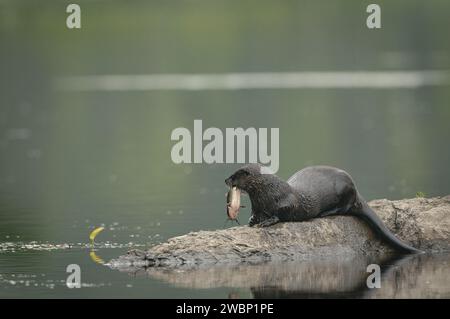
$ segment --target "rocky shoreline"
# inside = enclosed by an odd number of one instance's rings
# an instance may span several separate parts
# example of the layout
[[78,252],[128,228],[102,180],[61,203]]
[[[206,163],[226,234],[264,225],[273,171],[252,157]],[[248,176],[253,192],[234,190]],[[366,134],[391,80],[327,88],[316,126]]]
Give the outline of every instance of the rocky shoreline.
[[[393,253],[390,247],[381,242],[363,222],[352,216],[336,216],[326,218],[314,219],[310,221],[293,223],[281,223],[268,228],[253,228],[241,226],[221,230],[192,232],[185,235],[172,238],[165,242],[145,250],[131,250],[126,254],[110,261],[107,265],[115,269],[132,271],[138,269],[155,267],[192,269],[220,265],[258,264],[270,261],[290,261],[325,260],[343,256],[347,258],[355,258],[359,256],[386,255]],[[426,252],[442,252],[450,250],[450,196],[443,197],[403,199],[392,201],[384,199],[368,202],[371,206],[394,234],[407,243]]]

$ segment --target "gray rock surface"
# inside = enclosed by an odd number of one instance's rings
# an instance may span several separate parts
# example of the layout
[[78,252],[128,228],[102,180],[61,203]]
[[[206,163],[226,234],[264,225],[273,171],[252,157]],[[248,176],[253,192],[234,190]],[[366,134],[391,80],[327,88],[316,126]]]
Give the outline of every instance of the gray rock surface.
[[[172,238],[166,242],[152,247],[146,251],[134,250],[109,262],[108,267],[129,271],[150,267],[188,269],[208,267],[212,265],[220,265],[257,264],[268,261],[288,261],[329,260],[341,255],[348,259],[374,255],[385,255],[393,252],[390,247],[379,241],[366,224],[355,217],[347,216],[335,216],[294,223],[281,223],[268,228],[253,228],[242,226],[222,230],[193,232],[185,235]],[[390,201],[385,199],[372,201],[368,204],[374,209],[387,226],[396,236],[413,246],[428,252],[440,252],[450,250],[450,196],[430,198],[419,198]]]

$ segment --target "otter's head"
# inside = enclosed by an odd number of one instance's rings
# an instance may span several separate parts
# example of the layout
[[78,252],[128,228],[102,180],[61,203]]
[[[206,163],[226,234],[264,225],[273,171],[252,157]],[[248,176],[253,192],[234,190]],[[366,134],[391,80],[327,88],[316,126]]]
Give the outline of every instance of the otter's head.
[[249,164],[239,169],[233,174],[224,181],[230,187],[236,187],[241,190],[247,192],[251,191],[252,187],[257,180],[262,176],[262,171],[263,167],[258,164]]

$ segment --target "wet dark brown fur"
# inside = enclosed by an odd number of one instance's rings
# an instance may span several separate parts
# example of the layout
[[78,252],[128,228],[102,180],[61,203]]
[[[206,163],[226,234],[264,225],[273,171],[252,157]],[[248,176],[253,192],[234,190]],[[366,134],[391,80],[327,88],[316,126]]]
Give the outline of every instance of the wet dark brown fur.
[[268,227],[279,222],[300,221],[334,215],[352,215],[360,218],[367,222],[369,226],[385,240],[401,252],[420,252],[396,238],[387,228],[372,209],[368,205],[364,199],[360,196],[350,175],[344,171],[333,167],[325,166],[315,166],[307,167],[297,172],[285,182],[274,174],[261,174],[263,167],[257,164],[251,164],[241,168],[224,181],[230,187],[235,186],[249,195],[252,207],[252,212],[249,222],[249,226]]

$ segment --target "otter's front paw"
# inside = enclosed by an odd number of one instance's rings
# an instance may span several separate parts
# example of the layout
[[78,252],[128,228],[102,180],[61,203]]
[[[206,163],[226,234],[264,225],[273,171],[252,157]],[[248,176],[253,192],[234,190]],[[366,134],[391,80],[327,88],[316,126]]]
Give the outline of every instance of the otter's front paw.
[[249,227],[253,227],[254,225],[258,224],[258,220],[255,215],[251,215],[251,216],[248,223]]
[[258,224],[257,223],[257,227],[268,227],[277,224],[279,222],[279,218],[275,216],[273,216],[263,221]]

